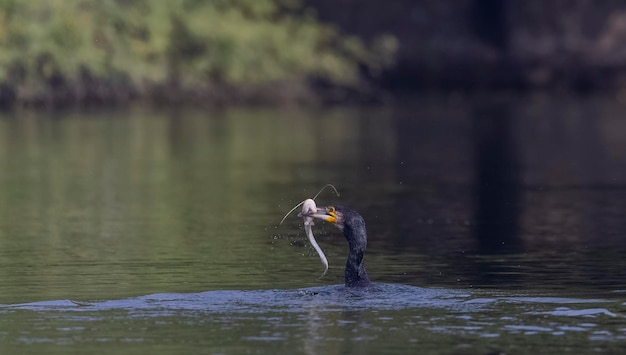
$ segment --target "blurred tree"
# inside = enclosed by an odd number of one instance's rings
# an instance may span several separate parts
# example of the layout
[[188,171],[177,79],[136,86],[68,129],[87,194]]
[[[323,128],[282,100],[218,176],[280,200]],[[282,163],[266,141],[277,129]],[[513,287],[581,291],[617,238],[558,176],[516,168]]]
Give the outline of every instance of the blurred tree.
[[507,2],[500,0],[473,0],[470,7],[471,23],[475,33],[483,42],[498,49],[505,50],[508,44],[508,31],[506,19],[507,11]]
[[379,68],[389,62],[395,50],[394,41],[367,49],[359,39],[341,34],[335,27],[319,23],[313,14],[296,0],[171,0],[162,2],[139,0],[51,0],[43,2],[21,2],[14,0],[0,0],[0,82],[13,91],[18,100],[40,102],[106,100],[127,100],[136,95],[147,95],[159,87],[185,92],[210,93],[225,87],[246,90],[280,86],[308,88],[311,79],[321,79],[333,85],[359,87],[359,67]]

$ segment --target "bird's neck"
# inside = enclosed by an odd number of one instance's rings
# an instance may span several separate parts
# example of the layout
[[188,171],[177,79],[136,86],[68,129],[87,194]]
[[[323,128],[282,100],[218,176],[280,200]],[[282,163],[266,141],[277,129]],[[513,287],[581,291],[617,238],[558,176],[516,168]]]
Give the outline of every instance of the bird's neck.
[[345,274],[345,284],[349,287],[353,287],[366,286],[370,284],[370,280],[369,279],[363,263],[363,256],[361,253],[360,261],[358,257],[355,258],[349,257],[346,265]]
[[[366,286],[371,284],[364,266],[364,255],[366,247],[366,238],[358,242],[350,239],[349,240],[349,245],[350,251],[347,260],[345,272],[345,284],[349,287],[353,287]],[[366,236],[364,230],[362,236]]]

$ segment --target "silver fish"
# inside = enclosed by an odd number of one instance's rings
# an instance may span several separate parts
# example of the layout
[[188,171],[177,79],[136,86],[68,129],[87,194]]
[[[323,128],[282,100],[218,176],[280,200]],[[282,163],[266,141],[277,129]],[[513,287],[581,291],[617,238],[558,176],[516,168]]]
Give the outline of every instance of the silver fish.
[[316,241],[312,231],[312,227],[314,224],[314,218],[309,215],[317,213],[317,207],[315,201],[312,199],[306,199],[302,205],[302,210],[298,215],[303,217],[304,227],[307,236],[311,244],[319,255],[321,261],[325,268],[324,273],[319,277],[321,278],[327,273],[329,266],[327,259],[324,253]]

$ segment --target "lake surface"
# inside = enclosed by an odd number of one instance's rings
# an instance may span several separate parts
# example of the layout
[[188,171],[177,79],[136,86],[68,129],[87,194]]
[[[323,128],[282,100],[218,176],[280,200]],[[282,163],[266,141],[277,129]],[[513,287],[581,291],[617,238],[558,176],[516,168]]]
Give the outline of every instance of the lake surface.
[[[626,345],[626,103],[607,97],[466,98],[454,96],[421,98],[383,107],[307,109],[127,109],[57,112],[18,111],[0,114],[0,353],[207,353],[445,353],[615,353]],[[328,182],[338,187],[341,197],[325,191],[317,199],[318,205],[340,203],[358,210],[367,221],[369,240],[366,263],[373,287],[356,291],[342,286],[347,244],[338,229],[318,221],[313,230],[331,265],[328,274],[320,279],[323,268],[295,213],[279,226],[282,216],[299,202],[316,194]]]

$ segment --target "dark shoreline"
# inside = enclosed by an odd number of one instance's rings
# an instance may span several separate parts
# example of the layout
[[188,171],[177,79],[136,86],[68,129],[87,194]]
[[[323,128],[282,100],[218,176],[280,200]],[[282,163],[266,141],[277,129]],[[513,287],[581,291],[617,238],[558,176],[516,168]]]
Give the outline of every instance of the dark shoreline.
[[19,108],[36,109],[51,109],[117,107],[139,104],[155,107],[173,106],[178,107],[185,106],[205,108],[237,107],[301,106],[305,107],[347,105],[382,105],[403,102],[415,97],[427,98],[433,95],[439,97],[485,98],[496,99],[504,97],[542,95],[556,96],[621,95],[620,87],[602,86],[592,82],[557,83],[543,86],[532,86],[526,83],[518,82],[513,85],[502,85],[495,83],[484,85],[453,85],[443,80],[437,85],[429,85],[409,87],[386,87],[371,84],[362,90],[346,87],[326,87],[322,88],[306,87],[296,85],[247,87],[237,88],[233,87],[208,89],[173,88],[160,86],[146,92],[141,92],[131,87],[104,86],[92,91],[81,91],[77,88],[58,88],[45,93],[46,95],[28,99],[17,99],[14,93],[4,87],[0,88],[0,110],[10,110]]

